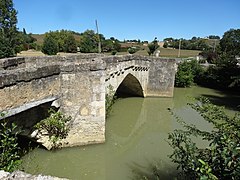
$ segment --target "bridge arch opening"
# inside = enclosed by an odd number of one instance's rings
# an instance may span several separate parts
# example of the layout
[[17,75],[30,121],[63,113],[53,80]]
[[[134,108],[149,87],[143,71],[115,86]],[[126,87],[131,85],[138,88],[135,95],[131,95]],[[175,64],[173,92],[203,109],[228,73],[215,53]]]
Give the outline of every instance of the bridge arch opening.
[[131,96],[140,97],[144,97],[144,94],[143,89],[140,83],[136,77],[129,73],[124,79],[119,86],[116,91],[115,95],[118,97],[127,97]]

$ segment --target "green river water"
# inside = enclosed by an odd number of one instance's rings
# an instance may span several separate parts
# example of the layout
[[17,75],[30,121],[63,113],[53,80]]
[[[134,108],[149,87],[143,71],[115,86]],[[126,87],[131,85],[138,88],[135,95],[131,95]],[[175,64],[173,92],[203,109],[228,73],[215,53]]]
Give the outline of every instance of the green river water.
[[[136,173],[144,173],[151,164],[157,165],[162,173],[162,179],[173,179],[175,172],[175,167],[168,157],[172,151],[167,142],[168,133],[181,126],[176,122],[167,109],[172,108],[176,114],[190,123],[196,124],[200,129],[209,129],[212,127],[207,123],[193,110],[186,105],[189,101],[189,97],[205,96],[209,98],[215,103],[219,105],[224,105],[229,109],[228,113],[232,114],[235,107],[240,104],[240,96],[222,93],[222,92],[206,88],[199,87],[183,88],[175,88],[174,93],[174,98],[136,98],[136,97],[121,99],[114,104],[112,113],[106,122],[106,142],[102,144],[70,148],[66,148],[56,151],[49,151],[39,148],[35,149],[23,158],[23,165],[26,172],[37,174],[44,174],[72,179],[91,180],[122,180],[133,179]],[[204,146],[204,142],[199,141],[199,143]]]

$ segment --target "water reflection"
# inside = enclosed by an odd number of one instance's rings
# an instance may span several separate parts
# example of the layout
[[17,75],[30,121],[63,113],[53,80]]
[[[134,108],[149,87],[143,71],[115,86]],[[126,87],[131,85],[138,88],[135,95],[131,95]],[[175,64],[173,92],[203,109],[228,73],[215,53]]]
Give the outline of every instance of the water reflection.
[[106,123],[106,143],[102,144],[71,148],[66,148],[55,152],[51,152],[41,149],[36,149],[24,158],[25,171],[32,173],[40,173],[73,179],[94,180],[118,180],[133,179],[136,175],[141,175],[147,173],[148,167],[152,168],[156,165],[161,168],[158,172],[161,180],[173,177],[175,173],[173,165],[168,157],[172,150],[166,141],[167,140],[168,132],[172,132],[176,128],[180,127],[168,111],[168,108],[174,109],[174,112],[188,122],[195,124],[200,128],[205,129],[211,129],[211,127],[194,111],[186,105],[188,101],[187,97],[197,97],[203,94],[222,96],[213,90],[199,87],[194,87],[187,89],[175,89],[174,98],[130,98],[122,99],[116,102],[113,107],[113,111]]

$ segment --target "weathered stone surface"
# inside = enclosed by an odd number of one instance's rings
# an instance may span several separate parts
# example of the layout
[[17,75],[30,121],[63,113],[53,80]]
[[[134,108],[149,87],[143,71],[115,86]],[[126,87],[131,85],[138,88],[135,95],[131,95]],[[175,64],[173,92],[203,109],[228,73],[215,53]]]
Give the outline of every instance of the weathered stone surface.
[[148,84],[147,91],[148,96],[152,96],[169,97],[173,97],[174,82],[175,78],[176,68],[176,64],[175,59],[170,59],[154,58],[151,62],[149,73],[149,80]]
[[25,59],[22,57],[14,57],[12,58],[8,58],[0,59],[0,70],[13,69],[17,68],[19,66],[24,63],[25,63]]
[[8,86],[4,88],[0,88],[0,111],[7,111],[10,109],[16,108],[21,106],[27,103],[42,100],[50,97],[59,96],[60,87],[60,83],[59,76],[53,76],[39,79],[35,79],[29,82],[23,82],[17,83],[11,86]]
[[[58,98],[57,105],[63,113],[72,117],[70,124],[71,128],[68,136],[63,142],[63,146],[68,146],[83,145],[93,143],[101,143],[105,141],[105,96],[109,91],[111,85],[114,91],[121,91],[145,97],[148,96],[160,96],[173,97],[174,80],[176,68],[176,63],[174,59],[155,58],[135,55],[113,56],[107,56],[96,54],[81,54],[71,56],[55,56],[33,57],[22,59],[4,59],[0,60],[0,111],[5,111],[17,109],[22,109],[30,104],[39,104],[35,102],[44,102],[45,99]],[[38,141],[48,146],[46,138],[38,137]],[[37,133],[31,135],[37,138]]]

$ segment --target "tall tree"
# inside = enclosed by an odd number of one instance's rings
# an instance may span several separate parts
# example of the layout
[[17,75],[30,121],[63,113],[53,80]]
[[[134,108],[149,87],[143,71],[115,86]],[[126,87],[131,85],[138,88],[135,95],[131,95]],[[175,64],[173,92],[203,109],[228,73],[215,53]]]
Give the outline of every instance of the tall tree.
[[17,11],[14,9],[12,0],[0,0],[0,58],[9,57],[15,56],[17,52],[17,35],[18,33],[16,25],[17,23]]
[[237,55],[240,56],[240,29],[230,29],[229,31],[225,32],[223,37],[220,41],[220,47],[222,51],[230,55],[237,56]]

